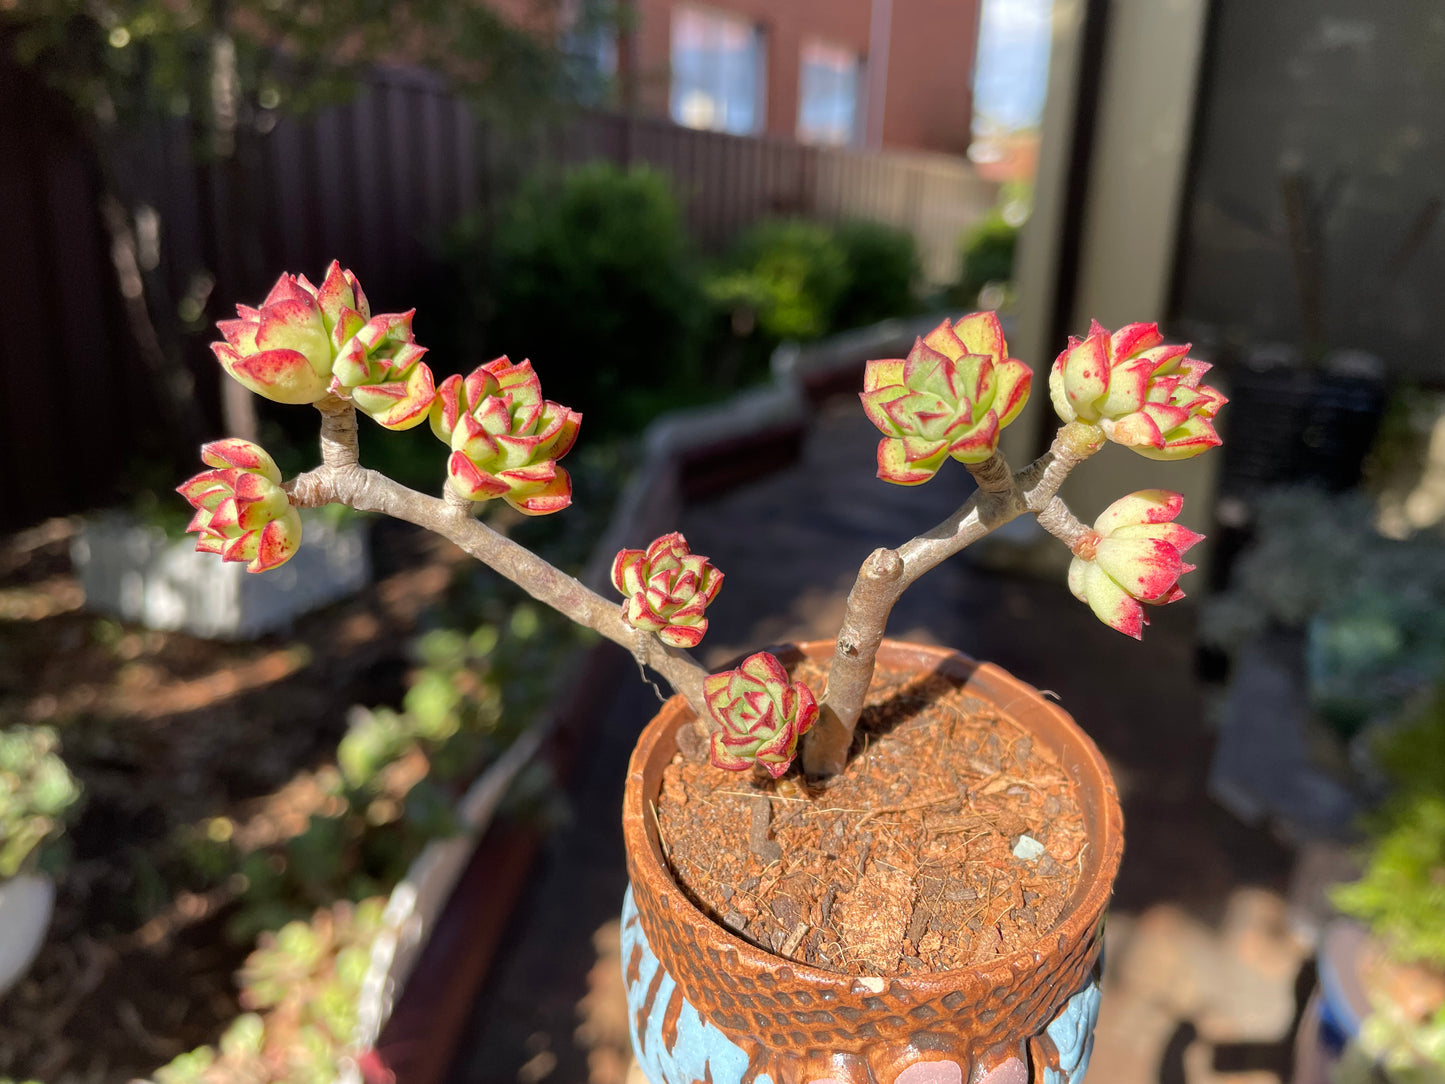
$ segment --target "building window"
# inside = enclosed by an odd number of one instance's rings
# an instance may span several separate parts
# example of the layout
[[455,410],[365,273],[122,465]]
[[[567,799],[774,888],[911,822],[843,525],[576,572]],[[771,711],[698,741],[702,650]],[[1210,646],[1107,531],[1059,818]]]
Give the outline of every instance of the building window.
[[672,15],[670,112],[674,121],[687,127],[750,134],[763,128],[764,56],[761,29],[744,19],[702,8],[678,7]]
[[560,9],[562,30],[559,41],[560,49],[570,77],[573,94],[579,103],[590,106],[608,105],[612,85],[618,73],[617,50],[618,25],[615,17],[597,0],[564,0]]
[[854,143],[858,137],[859,98],[861,82],[861,61],[857,54],[841,47],[810,41],[803,44],[800,60],[800,84],[797,135],[800,140],[811,143],[845,145]]

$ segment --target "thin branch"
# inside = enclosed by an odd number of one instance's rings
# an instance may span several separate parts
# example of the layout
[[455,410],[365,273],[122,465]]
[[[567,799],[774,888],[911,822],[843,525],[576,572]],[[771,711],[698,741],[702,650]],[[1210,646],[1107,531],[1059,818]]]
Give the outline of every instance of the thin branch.
[[535,554],[472,517],[470,508],[414,491],[377,472],[361,467],[356,461],[356,417],[351,404],[332,398],[317,404],[322,416],[324,465],[294,478],[286,487],[294,506],[305,508],[340,503],[361,511],[379,512],[438,533],[567,618],[642,656],[641,660],[664,677],[692,706],[700,721],[709,717],[704,707],[701,684],[707,672],[686,653],[664,645],[651,636],[639,647],[635,629],[623,622],[620,606],[596,593]]
[[356,465],[359,461],[358,424],[354,404],[331,394],[315,404],[322,417],[320,440],[323,464],[332,468],[341,468]]
[[878,549],[865,562],[849,595],[818,723],[804,736],[804,771],[811,776],[834,775],[843,768],[874,669],[878,650],[894,603],[915,580],[964,548],[1026,512],[1038,515],[1057,501],[1063,515],[1070,515],[1055,494],[1071,470],[1103,445],[1103,432],[1088,423],[1072,422],[1060,428],[1048,452],[1019,472],[1011,474],[1001,452],[970,470],[980,486],[969,499],[940,524],[895,550]]
[[1018,493],[1013,475],[1004,456],[996,450],[984,463],[967,465],[967,469],[976,482],[981,492],[1001,500],[1012,500]]
[[[805,737],[803,748],[803,768],[808,776],[835,775],[843,766],[857,720],[857,713],[850,718],[839,715],[834,705],[862,705],[873,671],[872,663],[882,639],[884,621],[870,620],[876,614],[888,614],[901,591],[897,586],[904,572],[904,563],[897,550],[877,549],[865,561],[847,600],[844,621],[835,642],[835,653],[827,690],[820,705],[820,716]],[[854,664],[865,659],[867,664]]]
[[1096,545],[1098,541],[1098,533],[1078,520],[1057,495],[1036,517],[1042,527],[1069,547],[1074,552],[1081,542],[1090,541]]

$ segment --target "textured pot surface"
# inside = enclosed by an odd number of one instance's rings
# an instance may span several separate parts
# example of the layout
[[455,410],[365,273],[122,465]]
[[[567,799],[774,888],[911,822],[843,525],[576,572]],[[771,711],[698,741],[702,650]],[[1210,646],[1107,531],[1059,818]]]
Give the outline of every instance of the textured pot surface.
[[[1102,921],[1122,853],[1122,814],[1113,782],[1096,747],[1062,710],[998,667],[976,664],[952,651],[885,641],[878,659],[886,667],[945,674],[1006,713],[1056,755],[1078,787],[1089,835],[1081,883],[1057,925],[1031,946],[975,967],[928,974],[857,978],[836,974],[778,957],[736,936],[695,907],[673,880],[662,855],[651,805],[659,791],[663,770],[674,755],[676,731],[693,717],[679,696],[669,701],[645,730],[632,756],[624,802],[624,830],[632,888],[624,918],[623,950],[636,1054],[653,1084],[692,1084],[692,1080],[747,1084],[1078,1084],[1085,1066],[1097,1004],[1096,967],[1102,943]],[[830,656],[833,643],[813,642],[800,648],[813,657]]]
[[7,880],[0,878],[0,997],[26,973],[43,943],[51,920],[54,900],[54,886],[50,878],[38,875],[21,874]]

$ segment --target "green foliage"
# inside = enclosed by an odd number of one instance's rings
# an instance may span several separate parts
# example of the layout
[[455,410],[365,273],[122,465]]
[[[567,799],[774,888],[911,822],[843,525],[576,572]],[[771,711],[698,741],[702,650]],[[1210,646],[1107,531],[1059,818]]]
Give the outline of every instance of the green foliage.
[[1423,534],[1403,542],[1383,537],[1375,530],[1371,502],[1357,494],[1334,496],[1311,488],[1291,487],[1271,491],[1260,500],[1254,537],[1235,565],[1229,589],[1209,601],[1199,631],[1203,640],[1231,654],[1272,626],[1308,631],[1310,690],[1315,709],[1343,734],[1354,733],[1368,719],[1392,715],[1413,695],[1445,674],[1445,547],[1437,537]]
[[480,597],[455,603],[461,612],[485,617],[470,633],[446,626],[420,636],[412,648],[417,665],[401,707],[353,708],[349,728],[337,746],[336,769],[324,768],[312,777],[320,798],[304,829],[271,846],[246,849],[237,844],[230,826],[207,823],[189,832],[184,843],[193,870],[210,883],[236,870],[245,877],[246,890],[226,929],[231,938],[244,942],[339,899],[354,900],[390,891],[428,841],[458,832],[454,810],[462,786],[509,746],[544,706],[553,690],[549,678],[576,638],[561,617],[487,585]]
[[991,283],[1006,283],[1012,281],[1019,226],[1010,222],[1003,209],[996,207],[977,225],[965,233],[960,242],[961,278],[951,291],[951,297],[957,304],[971,308],[977,306],[980,293]]
[[[648,395],[669,387],[685,387],[702,379],[701,339],[706,311],[697,268],[678,204],[666,175],[641,167],[626,170],[602,161],[583,166],[560,177],[534,175],[506,207],[490,236],[479,222],[464,223],[451,234],[446,253],[449,265],[472,284],[450,321],[456,327],[487,318],[487,352],[533,360],[546,396],[582,412],[589,434],[632,433],[649,417]],[[475,357],[476,343],[468,343],[465,357]]]
[[240,106],[236,119],[244,124],[262,109],[305,109],[341,99],[350,92],[356,76],[379,61],[403,59],[446,75],[457,86],[505,116],[558,97],[575,97],[574,72],[551,44],[528,33],[491,5],[422,0],[401,7],[351,0],[308,6],[261,0],[174,4],[153,0],[107,0],[99,4],[75,0],[14,0],[0,9],[0,18],[17,26],[16,51],[95,120],[129,126],[152,119],[157,111],[189,116],[210,130],[230,124],[229,106],[213,92],[213,67],[232,64],[224,55],[233,51],[232,80]]
[[180,1056],[154,1074],[155,1084],[223,1084],[234,1081],[284,1080],[296,1084],[327,1084],[335,1078],[337,1066],[350,1049],[357,1025],[357,1008],[374,941],[383,928],[384,897],[353,904],[343,902],[316,912],[307,922],[295,921],[263,937],[239,974],[242,1004],[252,1011],[235,1019],[216,1047],[203,1047]]
[[812,340],[833,332],[915,312],[919,308],[914,288],[920,270],[915,241],[909,232],[873,222],[848,222],[836,228],[802,219],[760,221],[745,231],[707,281],[707,292],[716,310],[726,319],[727,331],[717,339],[718,367],[744,380],[766,372],[769,357],[781,340]]
[[41,858],[41,847],[62,835],[66,819],[80,796],[80,787],[59,755],[59,743],[54,731],[48,728],[17,727],[0,731],[0,880],[14,876]]
[[1392,787],[1391,797],[1366,824],[1372,841],[1364,875],[1357,881],[1335,888],[1331,899],[1342,911],[1366,921],[1399,959],[1445,969],[1445,688],[1443,684],[1403,724],[1385,731],[1375,740],[1373,754]]
[[1445,969],[1445,836],[1445,795],[1420,792],[1394,799],[1376,826],[1377,835],[1363,876],[1357,881],[1337,887],[1330,898],[1339,909],[1368,923],[1401,962],[1419,962]]
[[1445,685],[1440,685],[1411,713],[1407,714],[1402,724],[1384,731],[1375,741],[1371,751],[1376,764],[1396,789],[1408,793],[1424,793],[1433,790],[1445,793]]
[[914,287],[921,273],[916,241],[910,231],[874,222],[852,221],[838,227],[836,238],[843,251],[848,275],[847,283],[838,302],[833,323],[835,329],[863,326],[894,317],[909,315],[919,310]]
[[1358,1043],[1347,1046],[1338,1065],[1331,1070],[1331,1084],[1441,1084],[1445,1079],[1445,1006],[1423,1022],[1411,1016],[1390,998],[1380,998],[1372,1007],[1371,1013],[1362,1021]]
[[850,284],[846,251],[828,227],[799,219],[761,221],[747,229],[735,243],[721,271],[710,280],[708,290],[714,302],[726,311],[748,313],[766,339],[815,339],[833,328],[838,306]]

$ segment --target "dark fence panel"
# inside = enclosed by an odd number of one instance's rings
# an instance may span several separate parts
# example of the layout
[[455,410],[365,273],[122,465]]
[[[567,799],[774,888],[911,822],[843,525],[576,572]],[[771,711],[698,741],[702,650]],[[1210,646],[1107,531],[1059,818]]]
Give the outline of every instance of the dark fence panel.
[[[412,304],[411,289],[434,267],[435,244],[465,213],[496,211],[530,169],[545,164],[563,168],[597,158],[651,165],[672,175],[692,229],[704,248],[716,251],[748,223],[769,215],[797,214],[829,221],[864,217],[910,229],[918,239],[928,279],[945,283],[955,274],[958,234],[992,205],[996,190],[960,159],[920,154],[875,154],[683,129],[663,119],[585,113],[526,136],[490,129],[426,73],[386,70],[372,76],[353,100],[306,118],[278,117],[269,131],[243,138],[230,158],[195,153],[195,134],[185,119],[163,119],[110,157],[116,186],[137,218],[138,253],[162,336],[187,343],[182,361],[208,430],[218,424],[218,381],[205,330],[237,299],[257,301],[282,268],[317,276],[332,257],[358,269],[375,307],[385,309]],[[145,385],[129,376],[137,367],[98,204],[104,189],[94,159],[60,102],[8,58],[0,52],[0,199],[8,224],[0,244],[0,320],[9,331],[0,341],[0,456],[9,468],[0,526],[12,527],[83,506],[105,492],[146,441]]]

